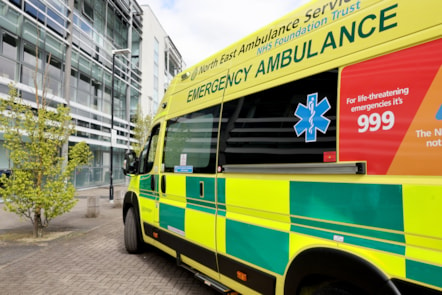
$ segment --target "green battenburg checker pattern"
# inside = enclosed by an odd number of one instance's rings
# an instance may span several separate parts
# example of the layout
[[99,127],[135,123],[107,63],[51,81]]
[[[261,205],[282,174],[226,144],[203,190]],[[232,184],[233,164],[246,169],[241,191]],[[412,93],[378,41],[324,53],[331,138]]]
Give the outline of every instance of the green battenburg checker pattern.
[[279,274],[283,275],[289,259],[289,233],[274,230],[249,224],[227,219],[226,222],[226,252],[231,255]]
[[367,184],[335,183],[301,182],[290,182],[290,197],[291,231],[332,240],[336,232],[343,236],[346,243],[403,255],[405,254],[405,238],[403,234],[404,230],[402,196],[402,185]]
[[[201,211],[212,214],[216,214],[215,189],[215,178],[190,177],[186,177],[186,207],[192,209]],[[204,192],[203,196],[200,195],[201,189],[201,184],[202,184]]]
[[299,182],[290,182],[290,214],[292,215],[336,222],[344,223],[403,232],[404,228],[403,222],[402,185],[363,184],[339,183]]
[[225,192],[226,180],[223,178],[218,178],[217,181],[217,199],[218,205],[217,203],[218,209],[218,214],[224,216],[226,215],[226,196]]
[[155,183],[158,184],[158,175],[145,175],[140,178],[140,197],[149,198],[147,199],[155,200],[158,196],[157,188],[156,187],[156,191],[152,191],[151,188],[151,180],[152,176],[155,180]]
[[411,260],[406,260],[406,272],[407,278],[433,285],[438,286],[436,287],[442,288],[442,267],[438,266],[430,265],[423,263]]
[[160,204],[160,227],[167,229],[170,229],[170,227],[177,229],[183,232],[185,231],[185,209],[183,208],[173,206],[166,204]]
[[[404,222],[401,185],[336,183],[302,182],[291,181],[290,186],[290,202],[291,232],[303,234],[333,241],[336,235],[342,236],[345,243],[404,256],[405,250]],[[226,219],[226,250],[228,254],[283,276],[289,259],[289,253],[290,237],[289,233],[228,219]],[[186,177],[186,208],[226,217],[226,180],[222,178]],[[406,260],[406,266],[407,278],[437,286],[442,288],[442,267],[427,264],[411,260]],[[185,232],[185,209],[165,204],[160,204],[160,227],[167,229],[173,228]],[[140,188],[145,192],[150,190],[150,176],[140,181]],[[157,192],[141,193],[142,197],[155,199]],[[203,198],[200,194],[201,189],[201,182],[204,190]]]

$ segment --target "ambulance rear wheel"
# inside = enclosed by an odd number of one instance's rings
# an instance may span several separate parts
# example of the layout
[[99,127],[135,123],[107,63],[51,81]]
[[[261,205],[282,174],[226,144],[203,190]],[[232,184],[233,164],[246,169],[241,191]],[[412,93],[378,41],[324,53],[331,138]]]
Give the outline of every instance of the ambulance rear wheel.
[[323,284],[313,292],[312,291],[312,295],[357,295],[366,294],[363,291],[344,283],[340,282],[331,282]]
[[135,212],[133,207],[128,209],[125,220],[124,229],[124,239],[125,247],[127,252],[132,254],[139,253],[143,252],[146,248],[144,243],[141,238],[141,232],[139,223],[136,217]]
[[303,286],[297,294],[302,295],[365,295],[366,293],[359,289],[344,282],[334,281],[321,281],[323,282],[318,281],[318,282],[312,284],[311,282]]

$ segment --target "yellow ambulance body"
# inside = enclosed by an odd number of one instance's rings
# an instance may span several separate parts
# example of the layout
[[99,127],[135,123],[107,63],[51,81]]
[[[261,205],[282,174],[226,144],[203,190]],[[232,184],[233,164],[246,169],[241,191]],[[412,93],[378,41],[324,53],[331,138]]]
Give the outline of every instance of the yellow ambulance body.
[[171,83],[155,118],[149,142],[139,158],[128,152],[124,171],[132,177],[123,205],[126,249],[130,252],[142,251],[144,244],[152,245],[176,257],[179,264],[189,269],[208,284],[227,294],[235,291],[242,294],[442,294],[442,2],[438,0],[409,1],[401,0],[325,0],[313,1],[181,73]]

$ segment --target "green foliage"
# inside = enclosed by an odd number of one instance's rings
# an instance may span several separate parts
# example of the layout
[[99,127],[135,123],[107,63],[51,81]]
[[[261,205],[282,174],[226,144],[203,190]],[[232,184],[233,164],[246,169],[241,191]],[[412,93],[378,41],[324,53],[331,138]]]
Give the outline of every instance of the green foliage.
[[143,116],[140,107],[138,107],[137,112],[136,120],[136,124],[134,130],[134,140],[135,138],[136,142],[131,143],[131,146],[135,152],[137,156],[141,156],[140,155],[143,149],[147,142],[151,125],[152,123],[152,119],[150,115]]
[[44,228],[48,226],[50,220],[71,210],[77,201],[74,197],[75,189],[70,180],[72,173],[78,165],[86,164],[91,160],[92,155],[87,144],[83,142],[71,147],[68,161],[61,156],[61,148],[68,140],[70,135],[74,131],[69,114],[69,108],[59,105],[56,110],[48,108],[44,98],[36,97],[36,106],[32,107],[19,98],[16,89],[10,84],[9,99],[0,99],[0,126],[0,131],[4,133],[4,146],[9,152],[9,156],[13,166],[11,178],[3,177],[0,181],[4,183],[4,188],[0,188],[0,193],[3,197],[6,210],[27,218],[31,221],[34,227],[34,237],[40,237]]

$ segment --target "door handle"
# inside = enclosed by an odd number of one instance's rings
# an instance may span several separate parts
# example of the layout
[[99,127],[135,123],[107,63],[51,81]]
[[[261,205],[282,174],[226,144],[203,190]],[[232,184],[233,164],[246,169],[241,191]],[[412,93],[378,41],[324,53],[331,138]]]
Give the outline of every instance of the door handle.
[[200,192],[200,198],[204,198],[204,182],[202,181],[201,180],[199,184]]
[[161,191],[163,194],[166,193],[166,176],[164,175],[162,175],[161,180]]
[[155,175],[151,175],[151,190],[154,191],[155,191],[156,185],[155,179]]

